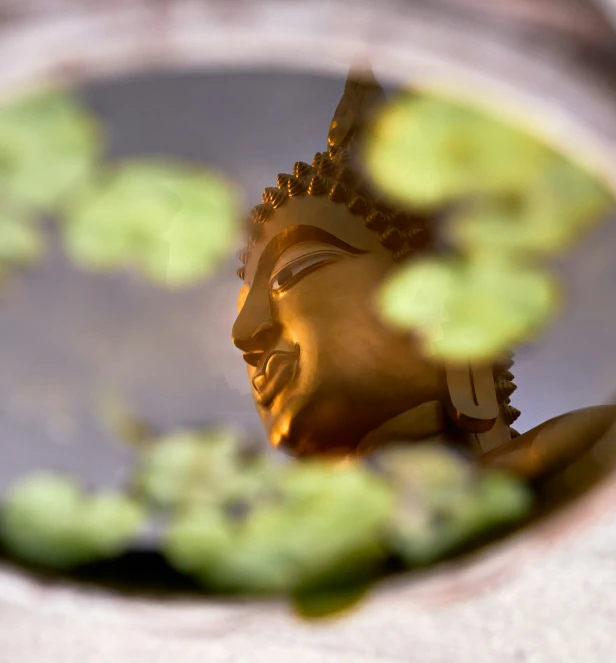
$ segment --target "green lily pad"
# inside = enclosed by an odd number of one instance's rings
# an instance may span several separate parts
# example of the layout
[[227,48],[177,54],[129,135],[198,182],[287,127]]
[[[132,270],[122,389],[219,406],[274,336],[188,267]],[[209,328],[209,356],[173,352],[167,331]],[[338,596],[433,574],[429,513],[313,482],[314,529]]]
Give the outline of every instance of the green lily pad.
[[150,443],[151,447],[142,454],[132,482],[138,494],[158,507],[174,509],[197,503],[219,505],[235,499],[246,498],[268,478],[268,474],[275,471],[273,464],[261,459],[258,455],[247,454],[242,438],[235,430],[222,428],[218,429],[180,431]]
[[584,169],[561,156],[529,134],[481,111],[447,100],[428,96],[406,95],[386,106],[376,121],[365,145],[365,164],[374,182],[388,197],[402,205],[418,208],[438,209],[452,202],[465,202],[468,210],[452,217],[449,234],[467,251],[473,250],[477,244],[495,249],[548,252],[560,250],[607,212],[615,203],[606,188]]
[[177,518],[170,530],[166,546],[166,554],[171,563],[180,570],[192,576],[211,589],[249,593],[293,592],[315,585],[322,585],[333,578],[350,579],[378,566],[386,553],[382,545],[384,527],[392,504],[392,493],[384,482],[358,466],[351,468],[338,468],[325,463],[307,462],[292,465],[279,473],[278,480],[264,485],[261,495],[253,495],[247,504],[248,510],[240,520],[230,519],[222,509],[198,507],[189,508]]
[[365,145],[366,166],[377,187],[400,205],[437,211],[449,206],[450,212],[444,231],[463,258],[456,260],[444,257],[416,263],[399,271],[382,289],[378,303],[386,320],[416,331],[430,354],[445,359],[465,361],[489,359],[536,333],[556,313],[556,288],[549,275],[527,265],[530,260],[569,248],[581,233],[607,213],[614,202],[607,189],[584,169],[562,157],[535,138],[480,111],[444,99],[408,94],[386,107],[376,121]]
[[441,447],[420,446],[411,448],[396,447],[382,451],[377,456],[378,466],[396,492],[397,500],[390,519],[389,544],[410,567],[435,562],[494,529],[518,522],[528,515],[532,506],[532,493],[524,483],[504,473],[490,471],[480,472],[466,460]]
[[69,479],[48,474],[37,474],[26,478],[11,487],[0,514],[0,539],[5,547],[18,558],[30,563],[50,568],[65,569],[114,556],[125,550],[145,520],[145,514],[140,506],[123,496],[110,493],[88,496],[76,482]]
[[548,274],[524,265],[511,264],[504,261],[481,260],[476,262],[467,262],[444,258],[434,258],[413,262],[402,268],[385,283],[379,294],[378,305],[385,320],[395,325],[416,331],[428,354],[444,359],[462,361],[490,359],[532,335],[554,315],[557,309],[558,297],[556,286]]
[[531,137],[479,111],[443,99],[417,95],[407,95],[386,106],[375,122],[366,144],[365,160],[368,170],[374,181],[385,194],[403,204],[419,207],[434,207],[458,198],[482,192],[503,192],[525,189],[541,173],[550,157],[550,150]]
[[160,162],[136,161],[109,172],[107,176],[76,198],[68,209],[65,231],[65,243],[70,256],[83,267],[94,270],[133,269],[155,282],[170,287],[186,286],[208,276],[227,255],[237,237],[238,225],[238,193],[227,180],[207,170]]
[[597,180],[575,165],[559,157],[553,157],[549,165],[523,193],[479,201],[460,214],[451,219],[446,230],[448,237],[467,254],[481,252],[517,253],[524,257],[531,253],[544,255],[569,248],[594,220],[604,217],[614,203],[608,192]]
[[65,200],[66,196],[89,179],[101,149],[100,131],[97,123],[91,114],[87,112],[69,95],[58,92],[48,92],[24,98],[0,107],[0,200],[9,200],[25,209],[51,209]]

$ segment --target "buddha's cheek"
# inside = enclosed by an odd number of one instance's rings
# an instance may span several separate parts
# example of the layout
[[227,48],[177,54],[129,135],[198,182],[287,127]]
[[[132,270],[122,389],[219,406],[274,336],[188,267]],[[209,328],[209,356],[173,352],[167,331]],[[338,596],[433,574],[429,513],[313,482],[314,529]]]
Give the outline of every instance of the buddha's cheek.
[[281,296],[276,303],[276,317],[282,326],[285,339],[300,346],[300,372],[297,388],[306,394],[324,389],[361,387],[365,382],[374,385],[374,376],[383,372],[385,359],[396,360],[392,355],[392,333],[382,326],[372,306],[374,293],[389,265],[369,256],[343,260],[314,271]]

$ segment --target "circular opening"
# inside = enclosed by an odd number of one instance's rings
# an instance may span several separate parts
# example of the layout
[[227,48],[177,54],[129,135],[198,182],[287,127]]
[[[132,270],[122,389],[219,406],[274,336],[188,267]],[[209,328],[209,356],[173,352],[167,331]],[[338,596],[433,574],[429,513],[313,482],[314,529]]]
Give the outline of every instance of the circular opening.
[[[6,440],[22,435],[19,454],[11,454],[6,472],[17,476],[28,466],[36,440],[47,440],[55,467],[77,471],[90,483],[122,482],[131,451],[114,445],[91,416],[93,409],[84,397],[83,384],[96,382],[99,399],[119,385],[138,410],[163,429],[231,414],[241,425],[258,428],[243,371],[227,339],[234,314],[236,279],[223,273],[209,284],[172,296],[124,275],[93,279],[67,265],[50,231],[51,253],[39,269],[18,280],[15,298],[7,294],[5,314],[0,321],[7,344],[11,379],[5,383]],[[98,16],[96,25],[85,12],[72,29],[48,30],[15,72],[5,78],[7,88],[49,78],[79,81],[128,69],[150,68],[165,58],[179,64],[218,63],[218,72],[150,75],[87,85],[80,94],[109,124],[109,158],[164,153],[214,164],[240,182],[248,200],[256,200],[276,172],[318,149],[339,96],[342,79],[307,74],[241,73],[256,38],[246,45],[247,25],[232,19],[225,34],[232,37],[225,48],[213,38],[205,50],[202,32],[196,30],[189,15],[178,11],[164,28],[159,20],[149,19],[142,37],[123,41],[124,50],[105,51],[99,35],[112,26],[125,36],[142,17],[137,4],[130,12]],[[369,52],[376,71],[392,82],[407,82],[408,65],[413,62],[416,85],[434,89],[450,88],[459,73],[456,93],[477,102],[477,90],[506,90],[507,107],[493,109],[530,120],[552,141],[574,152],[609,180],[616,171],[607,147],[615,134],[606,110],[611,93],[595,79],[559,74],[555,61],[530,68],[531,58],[506,47],[496,47],[493,66],[475,70],[481,52],[474,50],[461,63],[455,50],[469,43],[450,26],[435,24],[414,50],[406,51],[387,11],[379,13],[379,25],[391,31],[387,40],[374,32],[366,37],[366,50],[353,41],[373,14],[360,6],[356,26],[345,33],[321,37],[322,52],[314,54],[314,32],[294,27],[267,42],[275,27],[265,25],[266,4],[252,16],[264,28],[258,43],[268,43],[261,65],[283,53],[286,66],[327,70],[335,59],[341,72],[350,58]],[[561,358],[573,352],[579,337],[598,334],[592,320],[609,310],[609,263],[598,257],[608,244],[610,230],[606,225],[562,263],[567,283],[576,282],[567,313],[549,335],[515,362],[525,425],[529,426],[571,409],[611,398],[610,366],[603,360],[609,351],[609,338],[599,335],[585,357],[585,372],[598,377],[578,390],[562,388],[573,383],[581,368],[575,360],[561,365]],[[156,558],[128,556],[116,567],[99,567],[94,576],[110,581],[126,577],[135,582],[135,569],[143,570],[144,588],[178,583],[180,590],[193,588],[177,576],[167,576]],[[603,267],[587,278],[605,284],[591,301],[580,286],[578,266],[591,260]],[[45,39],[79,46],[70,57],[81,65],[72,67],[65,50],[43,60]],[[554,74],[554,94],[544,97],[540,83],[548,73]],[[584,89],[584,103],[571,114],[567,101]],[[87,455],[74,454],[71,445],[74,439],[87,440]],[[448,54],[434,51],[445,38],[458,35]],[[415,34],[424,27],[421,16],[409,17],[407,26]],[[26,22],[14,32],[26,45],[29,27]],[[77,403],[78,419],[60,414]],[[64,393],[56,379],[61,371],[67,383]],[[24,389],[15,388],[15,376],[23,381]],[[85,338],[96,328],[97,342]],[[168,40],[154,38],[162,29]],[[217,126],[215,141],[209,127]]]

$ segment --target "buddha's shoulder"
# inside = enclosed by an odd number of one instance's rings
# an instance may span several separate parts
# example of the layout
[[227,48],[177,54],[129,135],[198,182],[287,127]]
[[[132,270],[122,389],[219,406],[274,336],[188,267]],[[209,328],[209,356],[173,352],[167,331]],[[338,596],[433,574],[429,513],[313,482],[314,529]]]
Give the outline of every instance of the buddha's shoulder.
[[483,464],[508,468],[514,472],[530,479],[538,479],[562,470],[582,458],[589,460],[588,455],[601,456],[602,462],[606,463],[616,459],[616,442],[610,433],[616,423],[616,406],[597,406],[583,409],[564,414],[549,420],[515,438],[509,443],[485,455],[482,459]]
[[609,428],[616,423],[616,405],[605,405],[585,408],[566,413],[553,418],[527,431],[516,438],[522,441],[533,441],[557,433],[565,436],[565,438],[573,437],[577,439],[584,438],[596,438],[608,432]]

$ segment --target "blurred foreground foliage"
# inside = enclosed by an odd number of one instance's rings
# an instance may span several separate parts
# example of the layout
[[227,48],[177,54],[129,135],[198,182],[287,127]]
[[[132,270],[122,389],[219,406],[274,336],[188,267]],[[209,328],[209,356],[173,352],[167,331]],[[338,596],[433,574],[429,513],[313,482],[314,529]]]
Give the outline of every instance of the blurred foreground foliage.
[[425,348],[429,354],[463,362],[469,358],[497,357],[505,349],[540,329],[558,309],[559,294],[557,284],[550,274],[523,264],[510,264],[488,260],[468,262],[454,257],[415,259],[403,268],[382,287],[380,295],[381,310],[390,323],[403,327],[410,326],[421,334]]
[[446,219],[433,230],[452,245],[452,250],[400,269],[386,284],[379,299],[384,318],[417,331],[432,355],[453,361],[488,360],[535,333],[557,312],[556,287],[540,261],[571,247],[584,231],[600,220],[615,205],[611,194],[595,177],[531,135],[484,112],[443,98],[407,93],[384,107],[374,123],[365,145],[365,165],[374,183],[395,204]]
[[498,471],[480,472],[471,464],[441,447],[420,446],[415,448],[398,447],[385,450],[375,456],[376,466],[396,495],[395,508],[389,519],[388,543],[410,567],[432,563],[495,527],[515,522],[531,510],[531,494],[525,485]]
[[84,109],[69,95],[47,91],[41,94],[25,97],[0,107],[0,201],[8,200],[27,209],[45,211],[59,207],[72,192],[90,179],[102,151],[102,132],[96,119]]
[[165,160],[137,159],[113,165],[103,162],[103,130],[94,114],[82,107],[72,95],[58,91],[46,91],[0,106],[0,273],[32,264],[42,256],[44,245],[38,222],[43,212],[64,220],[60,227],[69,256],[83,268],[102,271],[131,269],[160,285],[172,288],[187,286],[208,276],[232,248],[238,234],[239,196],[234,186],[222,176],[206,168]]
[[0,517],[1,540],[10,552],[26,562],[56,569],[65,569],[114,556],[126,550],[147,518],[145,509],[136,502],[122,495],[110,493],[91,495],[85,492],[73,479],[44,473],[27,477],[14,485],[4,503]]
[[237,512],[233,512],[233,503],[214,505],[190,504],[177,518],[170,530],[165,552],[173,565],[194,576],[206,586],[219,590],[247,593],[265,593],[294,591],[337,578],[341,575],[363,577],[366,572],[375,572],[385,554],[383,529],[393,502],[393,495],[387,484],[360,467],[338,467],[317,461],[284,465],[254,493],[238,497]]
[[153,441],[141,454],[125,494],[97,496],[83,492],[71,479],[46,475],[27,477],[12,487],[1,512],[1,542],[12,554],[31,563],[53,568],[72,568],[128,550],[139,541],[146,519],[162,519],[166,524],[156,544],[171,565],[198,581],[205,591],[238,595],[291,595],[300,614],[314,617],[330,614],[358,601],[395,559],[408,569],[433,563],[498,527],[512,525],[530,514],[532,503],[530,490],[506,474],[479,469],[445,448],[417,446],[385,448],[364,461],[341,464],[323,460],[293,461],[250,444],[237,432],[220,428],[200,431],[180,431]]
[[237,236],[238,194],[225,179],[206,170],[163,161],[155,162],[135,160],[103,175],[76,196],[68,207],[64,229],[66,246],[69,254],[76,263],[87,268],[105,271],[132,268],[155,283],[172,287],[185,286],[208,276],[227,254]]
[[44,241],[40,228],[40,214],[60,207],[74,190],[89,180],[101,151],[101,133],[96,121],[69,96],[46,92],[20,99],[0,107],[0,277],[17,268],[31,265],[41,258],[44,252]]

